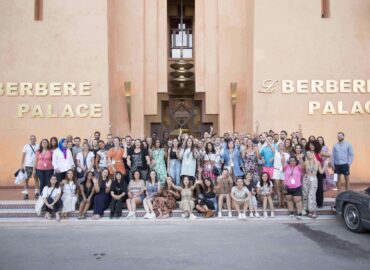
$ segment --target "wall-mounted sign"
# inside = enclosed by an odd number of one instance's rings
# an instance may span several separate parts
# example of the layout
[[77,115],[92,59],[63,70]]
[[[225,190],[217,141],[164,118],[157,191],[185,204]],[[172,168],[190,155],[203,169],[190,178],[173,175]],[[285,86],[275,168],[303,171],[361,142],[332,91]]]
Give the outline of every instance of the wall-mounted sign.
[[[281,80],[283,81],[269,79],[262,82],[261,89],[257,92],[264,94],[272,94],[280,91],[283,94],[289,95],[294,94],[324,95],[341,94],[370,95],[370,80],[291,80]],[[326,115],[334,115],[338,114],[343,115],[370,114],[370,100],[364,101],[355,100],[350,104],[346,104],[342,101],[335,101],[337,102],[327,101],[324,103],[317,101],[308,101],[308,114],[314,114],[321,111],[321,114]]]
[[[76,83],[72,82],[63,82],[65,83],[56,82],[47,83],[11,82],[7,83],[0,83],[0,97],[4,98],[5,97],[13,98],[20,97],[26,97],[30,99],[44,97],[49,97],[48,102],[54,98],[58,98],[55,102],[46,104],[42,103],[38,104],[27,104],[25,103],[17,105],[17,117],[22,118],[28,116],[32,118],[58,118],[56,117],[64,118],[68,117],[72,118],[77,117],[88,117],[97,118],[102,117],[102,104],[80,104],[73,106],[68,103],[62,103],[62,98],[64,97],[79,96],[91,96],[91,82],[85,82]],[[55,111],[55,104],[62,104],[62,110],[59,106],[59,111]]]

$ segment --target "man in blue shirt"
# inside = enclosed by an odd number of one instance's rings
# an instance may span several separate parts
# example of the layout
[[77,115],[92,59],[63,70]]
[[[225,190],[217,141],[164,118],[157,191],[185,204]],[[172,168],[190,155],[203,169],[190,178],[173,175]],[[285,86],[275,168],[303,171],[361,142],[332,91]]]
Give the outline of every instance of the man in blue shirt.
[[260,155],[262,160],[263,166],[263,172],[267,172],[272,180],[273,174],[273,169],[274,159],[275,149],[273,145],[273,139],[271,135],[268,135],[265,141],[266,141],[267,145],[260,149]]
[[333,148],[332,159],[335,169],[335,173],[338,174],[337,187],[339,193],[340,189],[340,183],[341,175],[344,175],[345,181],[345,190],[349,190],[349,184],[350,166],[352,163],[354,159],[354,155],[352,145],[344,140],[345,136],[343,132],[338,132],[337,136],[338,138],[338,143],[335,144]]

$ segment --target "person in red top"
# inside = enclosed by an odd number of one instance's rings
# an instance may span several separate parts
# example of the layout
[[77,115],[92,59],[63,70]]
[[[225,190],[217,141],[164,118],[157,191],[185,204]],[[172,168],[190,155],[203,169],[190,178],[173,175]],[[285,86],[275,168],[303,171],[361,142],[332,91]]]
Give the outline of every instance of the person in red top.
[[286,197],[291,218],[295,217],[294,216],[294,202],[297,208],[297,219],[301,220],[302,218],[302,172],[303,168],[302,165],[303,161],[302,159],[298,160],[295,156],[291,156],[287,164],[283,164],[284,168],[284,185],[286,188]]
[[52,164],[52,152],[50,149],[50,145],[48,140],[46,139],[42,139],[39,150],[36,151],[36,159],[34,171],[38,178],[40,182],[40,191],[42,192],[44,187],[49,185],[49,183],[50,179],[53,174],[54,170]]

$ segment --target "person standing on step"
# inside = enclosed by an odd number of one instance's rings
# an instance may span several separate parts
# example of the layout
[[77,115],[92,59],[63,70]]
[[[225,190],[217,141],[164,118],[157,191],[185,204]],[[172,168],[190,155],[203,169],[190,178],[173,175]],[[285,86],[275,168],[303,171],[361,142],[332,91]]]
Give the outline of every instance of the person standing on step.
[[302,174],[304,165],[303,164],[304,162],[302,158],[298,161],[298,160],[295,156],[291,156],[288,161],[283,164],[284,168],[284,185],[286,188],[286,194],[285,196],[287,200],[288,208],[290,213],[290,217],[293,218],[294,216],[294,204],[296,205],[297,211],[297,219],[301,220],[302,218]]
[[344,140],[345,136],[343,132],[338,132],[337,137],[339,142],[334,145],[332,155],[333,153],[332,159],[334,166],[335,172],[338,176],[337,185],[338,193],[340,192],[340,188],[341,176],[344,175],[345,183],[345,191],[349,190],[350,186],[350,182],[349,178],[350,172],[350,167],[353,162],[354,158],[354,154],[353,149],[351,144]]
[[321,163],[317,160],[313,151],[309,150],[306,152],[306,156],[304,164],[305,168],[305,174],[303,180],[303,195],[304,209],[309,217],[313,218],[317,218],[317,214],[316,212],[317,208],[316,195],[318,185],[317,172],[323,173],[324,169],[322,168]]
[[52,164],[52,153],[49,146],[49,142],[47,139],[43,139],[40,144],[40,148],[36,152],[36,158],[34,170],[38,179],[39,179],[40,185],[40,191],[43,191],[43,188],[49,184],[49,181],[54,171]]
[[66,178],[66,172],[73,169],[75,165],[74,164],[72,153],[68,148],[67,150],[67,140],[63,138],[59,141],[58,147],[53,153],[52,164],[59,183]]
[[36,137],[35,135],[31,135],[29,139],[29,143],[25,145],[24,145],[22,153],[21,163],[21,167],[25,172],[27,176],[27,177],[24,183],[24,190],[22,193],[24,194],[24,198],[25,200],[29,199],[28,189],[29,185],[29,179],[33,176],[35,184],[35,199],[38,199],[39,195],[38,189],[39,185],[39,181],[36,174],[34,174],[34,170],[36,163],[36,153],[39,147],[39,146],[36,142]]

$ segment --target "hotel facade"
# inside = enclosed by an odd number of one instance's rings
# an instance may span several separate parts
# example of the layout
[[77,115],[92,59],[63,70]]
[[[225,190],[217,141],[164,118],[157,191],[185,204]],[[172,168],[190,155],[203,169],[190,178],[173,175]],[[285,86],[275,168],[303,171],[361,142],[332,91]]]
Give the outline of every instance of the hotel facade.
[[370,142],[370,1],[364,0],[182,0],[0,0],[0,147],[2,154],[0,161],[0,186],[14,186],[13,173],[19,168],[23,146],[27,143],[31,134],[35,134],[38,139],[71,135],[86,138],[96,130],[102,131],[103,140],[110,129],[114,135],[140,137],[155,131],[162,137],[164,132],[176,135],[180,127],[198,136],[211,127],[219,134],[226,132],[252,133],[260,122],[260,131],[270,130],[294,132],[301,124],[304,137],[323,135],[330,150],[336,141],[337,131],[343,131],[354,147],[355,159],[351,172],[353,181],[369,183]]

